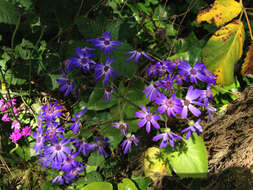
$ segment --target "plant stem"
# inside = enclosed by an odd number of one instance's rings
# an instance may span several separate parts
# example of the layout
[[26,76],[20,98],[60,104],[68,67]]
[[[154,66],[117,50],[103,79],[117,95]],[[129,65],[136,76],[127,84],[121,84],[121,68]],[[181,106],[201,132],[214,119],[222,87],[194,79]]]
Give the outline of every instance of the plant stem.
[[18,21],[15,28],[11,38],[11,48],[15,47],[14,46],[14,42],[17,30],[18,30],[21,20],[21,16],[19,16]]
[[243,8],[244,13],[247,23],[248,26],[251,39],[253,42],[253,36],[250,22],[245,8]]

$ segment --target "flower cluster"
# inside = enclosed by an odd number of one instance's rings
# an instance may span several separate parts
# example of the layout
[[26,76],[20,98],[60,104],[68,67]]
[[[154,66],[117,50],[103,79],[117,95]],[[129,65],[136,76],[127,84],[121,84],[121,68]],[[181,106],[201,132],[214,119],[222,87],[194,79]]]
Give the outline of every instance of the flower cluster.
[[0,110],[3,114],[2,119],[3,122],[12,122],[11,127],[12,130],[13,128],[13,131],[10,136],[9,139],[10,139],[15,143],[19,140],[24,136],[30,136],[31,131],[30,126],[26,126],[23,128],[21,128],[21,126],[20,122],[16,120],[16,116],[17,118],[19,115],[19,111],[16,107],[16,99],[7,100],[7,101],[3,99],[0,99]]
[[[198,117],[202,114],[201,110],[206,109],[211,120],[213,119],[211,112],[217,111],[209,102],[213,99],[210,87],[216,80],[216,76],[212,74],[206,69],[205,65],[198,62],[192,66],[186,61],[181,61],[180,59],[176,59],[172,62],[171,60],[163,60],[152,65],[146,70],[148,77],[154,77],[159,80],[153,82],[144,89],[145,96],[149,98],[149,101],[154,102],[157,106],[157,111],[160,115],[166,113],[166,117],[174,117],[178,119],[185,119],[189,120],[193,116]],[[182,140],[181,136],[172,132],[170,128],[163,129],[164,133],[159,134],[153,137],[153,142],[162,139],[160,146],[162,148],[166,148],[168,141],[173,148],[175,140]],[[146,131],[150,132],[150,121],[156,129],[160,129],[154,119],[159,119],[160,116],[153,113],[152,118],[151,116],[144,106],[141,107],[144,113],[136,112],[136,116],[143,119],[137,124],[141,127],[146,124]],[[199,136],[202,129],[200,123],[202,119],[198,119],[197,122],[190,120],[190,126],[182,130],[181,133],[187,132],[186,139],[189,139],[193,132],[196,132]],[[202,86],[206,85],[206,89],[195,88],[198,84]]]
[[[75,87],[68,74],[73,68],[77,68],[83,71],[85,75],[93,72],[94,74],[95,81],[99,81],[102,77],[103,79],[105,87],[109,82],[112,79],[116,76],[119,76],[117,72],[113,69],[111,65],[115,60],[109,56],[107,58],[105,64],[99,62],[94,59],[95,54],[90,51],[96,50],[94,48],[90,48],[86,47],[82,48],[78,47],[76,50],[76,56],[70,58],[65,61],[66,67],[66,71],[62,73],[63,77],[59,78],[56,80],[61,86],[59,91],[65,91],[64,96],[68,96],[69,94],[74,92]],[[94,47],[98,47],[100,50],[104,49],[104,53],[109,54],[111,53],[111,51],[116,49],[115,46],[121,46],[120,42],[118,41],[111,40],[111,33],[105,31],[104,36],[88,40],[86,42],[92,42]],[[104,101],[109,101],[113,90],[108,90],[109,88],[111,89],[113,88],[109,86],[105,88]]]
[[66,132],[72,130],[73,134],[79,133],[79,129],[81,125],[81,121],[86,111],[85,107],[80,113],[76,113],[74,117],[70,120],[74,123],[67,130],[65,127],[61,126],[59,121],[62,114],[62,106],[56,102],[54,103],[50,102],[48,105],[44,105],[41,112],[38,117],[38,130],[32,135],[36,142],[32,148],[41,155],[39,157],[40,159],[38,163],[43,166],[41,167],[47,168],[51,167],[52,169],[60,171],[60,175],[56,176],[52,183],[58,182],[59,184],[68,183],[73,180],[79,177],[79,174],[83,172],[86,167],[82,162],[75,160],[76,157],[81,156],[87,156],[88,152],[98,151],[102,155],[108,156],[108,153],[104,150],[108,145],[108,139],[100,137],[95,138],[93,144],[89,144],[78,138],[69,138],[65,137]]
[[[202,63],[198,62],[192,66],[188,62],[178,59],[172,60],[162,60],[154,63],[154,59],[150,55],[139,49],[126,52],[130,56],[125,62],[132,60],[136,65],[142,57],[153,63],[146,69],[147,81],[151,81],[143,91],[143,92],[150,102],[148,105],[141,105],[139,110],[135,115],[139,120],[137,125],[141,128],[145,127],[146,132],[150,133],[151,130],[155,129],[160,132],[151,139],[155,142],[161,140],[160,148],[166,148],[169,141],[170,147],[174,147],[176,142],[184,139],[181,135],[173,132],[167,125],[168,118],[172,117],[182,120],[186,120],[190,126],[180,129],[182,134],[186,133],[186,140],[190,138],[195,131],[199,136],[202,131],[200,116],[205,109],[212,120],[212,112],[217,110],[211,106],[212,95],[211,86],[216,83],[216,76],[210,73]],[[109,144],[109,139],[101,136],[94,137],[93,143],[90,143],[78,136],[83,123],[83,118],[87,110],[85,107],[80,113],[75,113],[74,117],[70,120],[72,123],[68,129],[60,125],[60,119],[62,106],[57,103],[50,102],[48,105],[44,105],[38,119],[38,130],[32,134],[36,141],[34,148],[40,155],[39,164],[46,168],[50,168],[60,171],[59,175],[53,180],[53,183],[68,183],[72,180],[76,179],[84,170],[86,166],[81,162],[77,161],[76,157],[83,157],[88,156],[90,152],[98,151],[100,155],[109,156],[106,150]],[[103,79],[104,90],[105,88],[103,99],[106,102],[110,101],[113,91],[117,95],[116,85],[111,82],[114,78],[120,76],[112,67],[114,59],[107,55],[122,45],[119,41],[111,40],[111,32],[105,32],[103,36],[88,40],[86,41],[92,43],[94,47],[104,51],[106,60],[104,64],[97,60],[93,48],[86,47],[82,48],[76,48],[76,56],[70,58],[65,61],[65,70],[62,71],[63,77],[56,79],[60,86],[60,91],[64,91],[64,97],[74,93],[76,88],[77,98],[80,92],[74,85],[76,81],[71,81],[70,76],[73,69],[77,68],[86,75],[93,75],[96,82]],[[129,125],[123,121],[117,121],[111,125],[120,131],[125,139],[122,140],[121,145],[124,154],[128,153],[131,149],[132,144],[138,147],[139,139],[132,133],[128,133]],[[71,138],[66,138],[66,133],[71,130],[75,137]],[[162,113],[166,117],[165,121]]]

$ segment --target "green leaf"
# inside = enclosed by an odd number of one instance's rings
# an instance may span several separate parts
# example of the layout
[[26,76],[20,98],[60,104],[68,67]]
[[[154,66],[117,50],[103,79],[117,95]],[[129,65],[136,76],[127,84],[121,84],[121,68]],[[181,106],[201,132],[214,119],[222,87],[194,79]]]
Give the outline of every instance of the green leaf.
[[239,20],[237,20],[228,24],[217,31],[215,33],[208,41],[202,52],[202,62],[206,65],[207,69],[216,75],[217,77],[216,83],[222,85],[231,85],[234,81],[234,66],[241,57],[243,53],[243,48],[245,33],[243,23]]
[[27,10],[33,5],[33,1],[31,0],[18,0],[19,3]]
[[193,133],[193,136],[187,140],[183,140],[183,142],[185,142],[183,149],[182,147],[183,150],[176,151],[171,153],[166,153],[164,150],[164,156],[163,154],[165,161],[166,159],[170,162],[166,166],[168,169],[171,166],[176,173],[180,178],[185,178],[189,177],[196,178],[203,178],[207,176],[208,168],[208,164],[207,151],[204,143],[202,137],[200,137],[195,133]]
[[88,105],[87,109],[97,111],[107,109],[111,107],[117,103],[117,101],[114,96],[112,96],[110,101],[109,102],[105,102],[103,99],[104,92],[104,88],[101,81],[99,82],[98,82],[95,88],[92,92],[89,98]]
[[38,100],[37,102],[31,105],[32,109],[38,114],[41,109],[42,105]]
[[61,188],[57,185],[53,184],[50,182],[46,182],[42,184],[40,189],[43,190],[61,190]]
[[29,41],[24,39],[22,39],[22,42],[18,45],[15,47],[15,50],[16,56],[21,58],[22,59],[27,60],[32,59],[32,49],[34,49],[35,48],[33,44]]
[[118,40],[119,38],[119,33],[121,22],[122,21],[117,21],[113,23],[110,23],[106,26],[106,30],[107,32],[111,32],[111,39],[114,40]]
[[138,190],[136,186],[130,179],[126,178],[125,177],[122,181],[122,183],[118,183],[117,188],[118,186],[118,190]]
[[78,19],[77,17],[76,24],[77,26],[79,31],[84,37],[86,39],[97,38],[95,37],[102,36],[104,33],[104,31],[107,23],[103,19],[99,18],[94,19],[90,19],[83,17],[79,17]]
[[93,166],[86,164],[86,172],[89,173],[97,170],[98,166]]
[[98,166],[102,164],[105,160],[103,155],[100,155],[97,151],[92,153],[91,154],[89,157],[87,164],[93,166]]
[[25,146],[21,146],[23,147],[18,147],[15,151],[19,156],[21,158],[25,160],[26,161],[30,160],[31,157],[30,148]]
[[81,189],[79,190],[113,190],[113,187],[111,183],[105,182],[95,182],[88,184],[88,185]]
[[100,175],[101,174],[95,171],[92,171],[88,173],[84,176],[86,177],[79,178],[76,182],[73,183],[76,185],[77,185],[77,189],[81,189],[85,187],[82,187],[87,184],[89,184],[95,182],[102,182],[103,180],[102,176]]
[[109,144],[110,148],[112,151],[117,147],[124,137],[119,129],[117,129],[110,126],[112,125],[107,125],[104,127],[105,128],[101,130],[101,134],[105,135],[104,136],[109,138]]
[[57,83],[56,79],[62,77],[62,75],[58,74],[48,74],[47,76],[46,74],[45,80],[46,81],[44,81],[48,89],[52,90],[56,90],[54,89],[59,88],[59,84]]
[[170,59],[172,61],[177,58],[183,60],[189,60],[190,58],[190,54],[187,50],[187,52],[178,53],[172,56],[168,57],[168,59]]
[[112,57],[114,58],[114,62],[111,65],[114,70],[121,76],[130,77],[136,72],[136,65],[130,62],[127,63],[126,61],[129,57],[129,55],[125,53],[128,51],[131,51],[132,49],[132,48],[128,43],[124,42],[122,42],[121,45],[122,46],[116,47],[116,50],[112,51]]
[[[13,85],[23,85],[27,80],[27,76],[23,76],[27,73],[23,72],[19,72],[22,71],[24,71],[24,66],[23,69],[21,65],[18,65],[14,67],[17,68],[13,70],[9,69],[5,74],[5,79],[8,84]],[[0,77],[2,81],[2,77],[0,75]],[[16,70],[19,68],[21,70]]]
[[172,35],[172,37],[177,35],[177,30],[175,29],[173,24],[166,24],[166,31],[168,36],[171,37]]
[[147,7],[142,3],[137,3],[137,6],[139,9],[140,10],[147,14],[147,15],[151,15],[150,14],[152,10],[151,7]]
[[136,177],[134,176],[130,178],[138,185],[138,186],[140,190],[145,190],[147,189],[149,185],[152,181],[149,177]]
[[9,2],[5,0],[0,0],[0,23],[11,24],[17,24],[20,16],[20,14],[15,6]]
[[[106,120],[111,119],[110,113],[107,111],[102,111],[98,112],[96,111],[88,110],[85,115],[85,117],[87,121],[85,122],[85,126],[89,127],[90,126],[95,125],[99,122],[108,121]],[[86,128],[83,129],[86,130]]]

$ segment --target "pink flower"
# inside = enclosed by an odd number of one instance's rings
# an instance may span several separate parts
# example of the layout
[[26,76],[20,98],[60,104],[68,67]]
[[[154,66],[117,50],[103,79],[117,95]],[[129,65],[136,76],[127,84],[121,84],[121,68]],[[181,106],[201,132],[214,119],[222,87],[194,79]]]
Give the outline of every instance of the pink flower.
[[16,120],[12,122],[11,128],[13,129],[20,128],[20,126],[21,126],[19,121]]
[[19,110],[14,107],[13,106],[13,111],[16,116],[19,116]]
[[8,106],[7,104],[3,103],[5,101],[2,100],[0,104],[1,104],[0,108],[1,106],[1,112],[5,112],[7,110]]
[[30,136],[31,132],[30,126],[27,126],[23,128],[22,131],[22,136]]
[[3,117],[2,116],[2,121],[7,122],[11,121],[10,120],[9,116],[8,118],[8,113],[5,113]]
[[22,133],[20,133],[20,129],[18,128],[17,127],[11,135],[10,135],[9,139],[10,139],[15,143],[22,137]]

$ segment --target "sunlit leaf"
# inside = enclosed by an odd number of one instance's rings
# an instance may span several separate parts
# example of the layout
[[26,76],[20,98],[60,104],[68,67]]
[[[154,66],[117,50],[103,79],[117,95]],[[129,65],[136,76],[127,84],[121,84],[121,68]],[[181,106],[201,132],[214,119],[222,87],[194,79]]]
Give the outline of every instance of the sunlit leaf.
[[162,157],[160,149],[155,147],[148,148],[144,155],[144,173],[146,177],[150,177],[153,181],[157,181],[160,178],[171,173],[170,169],[166,169],[166,167]]
[[124,178],[122,181],[122,183],[118,183],[117,187],[118,185],[118,190],[138,190],[135,184],[134,185],[134,181],[133,183],[130,179],[127,178]]
[[105,182],[94,182],[89,184],[83,188],[80,189],[83,190],[101,190],[99,189],[108,190],[113,190],[113,187],[111,183]]
[[251,75],[252,77],[253,73],[253,44],[251,44],[250,48],[247,53],[246,58],[245,57],[244,62],[242,66],[241,74],[244,75],[249,76]]
[[230,21],[234,18],[239,15],[242,10],[242,8],[240,4],[234,0],[216,0],[214,3],[212,8],[207,8],[200,11],[197,17],[196,23],[200,23],[204,21],[205,21],[211,24],[214,20],[214,22],[216,25],[218,27]]
[[172,153],[168,153],[164,152],[164,159],[168,159],[169,165],[165,165],[170,168],[170,165],[180,178],[184,178],[188,177],[197,178],[206,177],[207,175],[208,169],[208,165],[207,152],[203,139],[194,133],[192,137],[187,140],[184,140],[185,144],[185,146],[180,151],[176,151]]
[[238,20],[223,27],[214,34],[208,41],[202,52],[202,60],[203,62],[211,72],[218,76],[217,80],[217,84],[226,85],[231,85],[234,81],[234,66],[241,57],[243,52],[243,46],[245,35],[243,23]]

